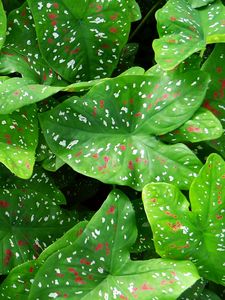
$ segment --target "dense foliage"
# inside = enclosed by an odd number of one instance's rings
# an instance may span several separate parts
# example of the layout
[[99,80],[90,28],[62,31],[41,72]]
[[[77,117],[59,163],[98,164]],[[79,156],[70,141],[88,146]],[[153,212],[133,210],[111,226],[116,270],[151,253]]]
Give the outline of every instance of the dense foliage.
[[8,1],[0,0],[0,246],[0,299],[40,300],[55,299],[124,299],[158,300],[181,299],[223,299],[225,294],[225,222],[225,93],[225,6],[221,0],[170,0],[166,1],[104,0],[12,0]]

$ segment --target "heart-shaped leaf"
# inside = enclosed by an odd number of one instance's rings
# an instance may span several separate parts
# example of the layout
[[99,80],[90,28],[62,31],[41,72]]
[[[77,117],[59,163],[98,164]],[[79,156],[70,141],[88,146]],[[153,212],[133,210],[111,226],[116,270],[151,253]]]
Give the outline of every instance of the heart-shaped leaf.
[[28,300],[29,292],[35,276],[38,270],[43,263],[50,255],[55,253],[73,242],[73,244],[76,240],[82,233],[86,226],[88,222],[84,220],[76,225],[55,242],[44,250],[36,260],[29,261],[22,264],[12,269],[6,278],[0,286],[0,295],[6,299],[13,299]]
[[11,12],[8,17],[8,33],[5,44],[0,54],[0,72],[4,74],[9,73],[19,72],[26,78],[31,79],[39,83],[61,85],[65,85],[65,82],[61,79],[59,75],[54,72],[48,65],[42,57],[39,49],[37,43],[37,39],[34,26],[33,18],[29,8],[25,2],[21,7]]
[[29,178],[32,174],[34,164],[35,160],[35,150],[37,146],[38,132],[38,123],[36,110],[35,106],[31,105],[21,109],[9,115],[0,115],[0,161],[12,172],[17,176],[25,179]]
[[198,142],[206,140],[212,140],[220,137],[223,133],[223,128],[219,120],[208,110],[203,108],[199,108],[197,112],[193,116],[192,118],[187,121],[179,128],[172,132],[161,137],[163,141],[175,143],[180,142]]
[[[136,232],[134,212],[131,204],[126,196],[122,192],[114,190],[88,224],[81,236],[71,245],[50,256],[44,263],[38,271],[33,283],[29,297],[30,300],[37,299],[67,298],[76,299],[111,299],[115,298],[122,299],[126,299],[137,298],[141,300],[152,298],[168,299],[168,294],[171,300],[177,298],[184,290],[192,285],[199,277],[193,264],[185,261],[179,261],[156,259],[145,261],[131,261],[129,255],[130,246],[135,242]],[[164,286],[159,289],[158,285]]]
[[194,53],[198,51],[204,50],[207,44],[225,42],[225,22],[224,20],[225,8],[220,0],[216,0],[211,4],[199,10],[193,8],[188,0],[169,0],[163,8],[157,11],[156,16],[158,23],[157,25],[160,38],[153,42],[153,46],[155,53],[155,58],[157,62],[163,69],[168,70],[172,69],[178,65],[181,62]]
[[1,225],[0,238],[0,260],[2,263],[0,266],[0,274],[4,274],[14,267],[28,260],[33,259],[39,255],[41,251],[63,234],[67,230],[72,227],[77,220],[75,212],[73,217],[58,206],[66,202],[62,195],[51,182],[44,172],[35,171],[32,177],[29,181],[25,181],[16,179],[11,179],[8,183],[0,185],[0,221]]
[[[224,54],[225,50],[225,44],[219,44],[215,46],[213,51],[209,57],[203,65],[203,69],[208,72],[211,76],[212,80],[209,85],[206,96],[203,106],[212,112],[221,122],[224,129],[225,127],[225,113],[224,109],[225,101],[225,93],[224,95],[225,87],[225,66],[224,68],[225,58]],[[213,148],[220,152],[219,153],[225,157],[225,133],[219,139],[206,142]]]
[[35,0],[28,0],[34,19],[39,44],[42,55],[52,68],[64,78],[70,82],[91,80],[109,76],[117,65],[120,53],[127,41],[130,29],[131,20],[137,20],[137,15],[134,16],[134,11],[138,9],[137,5],[134,0],[130,1],[126,0],[119,1],[100,1],[96,0],[92,1],[68,0],[50,0],[46,3],[38,2]]
[[181,144],[171,146],[162,143],[154,136],[166,133],[178,127],[191,117],[203,100],[208,83],[208,74],[191,71],[177,77],[147,76],[125,76],[105,81],[95,86],[85,95],[81,98],[73,97],[65,101],[52,110],[40,115],[40,121],[45,138],[51,150],[60,158],[78,172],[105,182],[110,183],[130,186],[140,191],[146,183],[157,180],[166,181],[172,181],[182,188],[187,189],[194,175],[202,165],[190,150]]
[[189,1],[191,4],[193,8],[200,8],[209,4],[215,1],[216,0],[189,0]]
[[0,49],[1,49],[5,41],[6,34],[6,30],[7,22],[5,13],[4,8],[2,4],[2,1],[0,0]]
[[189,203],[181,192],[173,185],[162,183],[153,183],[146,186],[143,191],[143,199],[146,213],[152,229],[156,250],[160,256],[165,258],[182,259],[189,259],[193,261],[198,268],[200,275],[219,284],[225,285],[225,272],[224,268],[225,260],[224,255],[225,247],[224,242],[225,194],[225,174],[225,162],[216,154],[211,154],[208,159],[207,162],[200,172],[198,177],[191,183],[190,192],[191,212],[189,209]]

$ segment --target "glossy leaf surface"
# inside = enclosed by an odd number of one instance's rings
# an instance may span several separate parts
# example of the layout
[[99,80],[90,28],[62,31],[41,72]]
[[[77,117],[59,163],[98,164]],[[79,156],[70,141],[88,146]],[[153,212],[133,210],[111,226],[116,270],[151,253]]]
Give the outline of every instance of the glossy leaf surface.
[[174,77],[149,76],[125,76],[105,81],[95,86],[82,98],[73,97],[65,101],[49,112],[44,113],[40,115],[40,121],[45,138],[51,150],[60,158],[78,172],[100,180],[104,182],[130,186],[140,191],[146,183],[157,180],[166,181],[172,181],[182,188],[186,189],[195,174],[202,165],[190,150],[181,144],[171,146],[161,143],[155,136],[164,134],[178,127],[193,115],[200,105],[204,97],[206,88],[208,84],[208,77],[205,73],[192,72],[184,75],[178,79]]
[[216,0],[189,0],[189,1],[191,4],[193,8],[200,8],[209,4],[215,1]]
[[153,183],[146,186],[143,191],[143,199],[146,213],[152,229],[156,250],[160,256],[165,258],[182,259],[189,259],[193,261],[198,268],[200,275],[207,279],[223,285],[225,285],[225,265],[224,253],[225,249],[223,235],[224,237],[224,229],[225,205],[224,200],[225,196],[224,191],[225,183],[224,179],[225,175],[225,163],[219,155],[215,154],[211,154],[208,159],[207,162],[201,170],[199,175],[192,183],[190,189],[190,193],[191,211],[189,211],[189,203],[183,194],[175,186],[164,183]]
[[[100,209],[91,220],[79,238],[71,245],[50,256],[38,271],[31,289],[29,299],[52,299],[50,298],[86,299],[90,298],[97,299],[113,299],[114,296],[120,299],[129,299],[132,297],[144,300],[147,298],[158,297],[161,299],[174,299],[181,294],[183,290],[192,285],[199,277],[193,264],[189,262],[185,261],[176,262],[171,260],[155,259],[143,262],[141,261],[134,262],[130,260],[129,254],[129,250],[136,238],[136,233],[134,213],[132,206],[128,199],[122,192],[114,190],[110,194]],[[157,288],[160,284],[164,286],[163,290]]]
[[6,17],[3,5],[2,6],[2,1],[0,0],[0,49],[1,49],[4,43],[6,34],[6,26],[7,20],[6,22]]

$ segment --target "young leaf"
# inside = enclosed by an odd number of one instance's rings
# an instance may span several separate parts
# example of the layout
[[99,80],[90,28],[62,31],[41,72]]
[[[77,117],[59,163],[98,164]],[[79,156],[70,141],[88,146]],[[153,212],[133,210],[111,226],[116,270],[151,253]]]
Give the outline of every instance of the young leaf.
[[34,172],[33,176],[29,181],[25,181],[16,179],[5,184],[1,184],[0,191],[0,221],[1,225],[0,240],[0,260],[2,263],[0,266],[0,274],[4,274],[14,267],[22,263],[35,258],[39,255],[41,251],[63,234],[67,230],[73,226],[77,219],[76,213],[73,217],[58,206],[66,202],[61,193],[53,186],[44,172],[40,173]]
[[[37,299],[67,298],[76,299],[111,299],[115,298],[122,299],[126,299],[137,298],[141,300],[145,300],[149,298],[172,299],[176,299],[184,290],[192,285],[199,277],[193,264],[189,262],[158,259],[154,259],[146,261],[131,261],[129,255],[129,250],[136,238],[136,232],[134,212],[128,199],[122,192],[113,190],[100,209],[94,216],[88,224],[81,236],[70,246],[64,248],[50,256],[44,263],[36,274],[29,297],[30,300]],[[159,285],[164,287],[159,289]]]
[[190,193],[191,211],[189,211],[189,203],[181,192],[175,186],[164,183],[153,183],[146,186],[143,191],[143,200],[147,216],[152,228],[155,245],[157,253],[164,258],[183,259],[190,259],[195,263],[202,277],[220,284],[225,285],[225,280],[224,253],[225,249],[224,242],[224,229],[225,207],[224,199],[225,195],[224,191],[225,183],[224,179],[225,169],[225,162],[216,154],[211,154],[208,159],[207,162],[200,172],[198,177],[192,183],[190,189]]
[[112,72],[117,64],[121,50],[125,46],[129,34],[131,21],[137,19],[137,16],[132,13],[137,10],[137,5],[134,0],[131,2],[127,0],[117,1],[97,1],[63,0],[54,1],[50,0],[46,3],[38,2],[35,0],[28,0],[34,19],[39,44],[42,55],[51,67],[65,79],[71,82],[80,81],[85,81],[110,76]]
[[171,132],[161,137],[163,141],[175,143],[180,142],[198,142],[206,140],[211,140],[220,137],[223,133],[223,128],[219,120],[208,110],[203,108],[199,108],[192,118],[187,121],[180,127],[172,132]]
[[5,41],[6,33],[6,17],[3,5],[2,6],[2,1],[0,0],[0,49],[1,49]]
[[0,161],[13,173],[17,176],[25,179],[29,178],[32,174],[33,168],[35,161],[35,150],[37,146],[38,130],[38,123],[37,119],[36,106],[30,105],[15,112],[9,115],[0,115]]
[[162,143],[154,136],[166,133],[178,127],[191,117],[203,100],[208,83],[208,74],[191,71],[173,78],[159,76],[125,76],[105,81],[95,86],[85,95],[81,98],[73,97],[65,101],[52,110],[40,115],[40,121],[45,138],[51,150],[60,158],[78,172],[105,182],[110,183],[130,186],[140,191],[146,183],[157,180],[172,181],[182,188],[187,189],[194,175],[199,169],[201,165],[199,161],[188,148],[181,144],[171,146]]
[[220,0],[216,0],[211,4],[199,10],[193,8],[188,0],[169,0],[163,8],[157,11],[156,16],[159,25],[157,25],[160,38],[153,42],[153,46],[155,53],[155,58],[158,64],[165,70],[170,70],[177,66],[181,62],[197,51],[204,50],[207,44],[218,43],[225,42],[225,25],[224,20],[225,8]]

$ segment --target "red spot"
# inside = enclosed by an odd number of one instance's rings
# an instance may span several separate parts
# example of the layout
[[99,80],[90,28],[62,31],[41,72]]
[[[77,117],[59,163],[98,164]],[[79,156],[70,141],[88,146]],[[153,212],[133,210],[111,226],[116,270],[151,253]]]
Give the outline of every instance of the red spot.
[[6,208],[10,205],[9,204],[8,202],[4,200],[0,200],[0,207]]
[[5,251],[5,255],[3,263],[5,264],[3,265],[8,265],[10,260],[12,256],[12,253],[10,249],[6,249]]
[[149,104],[147,108],[147,112],[148,111],[152,108],[152,104]]
[[80,50],[80,48],[77,48],[73,50],[69,53],[73,54],[77,54]]
[[110,159],[108,156],[107,156],[106,157],[105,155],[104,160],[107,164]]
[[64,298],[68,298],[68,294],[64,294],[63,296]]
[[154,288],[149,285],[146,283],[142,285],[141,288],[143,290],[154,290]]
[[130,99],[129,100],[130,104],[133,104],[134,103],[134,99],[132,98]]
[[134,170],[133,162],[130,160],[128,164],[128,168],[131,170]]
[[51,24],[53,27],[57,25],[57,21],[55,20],[54,19],[51,23]]
[[171,217],[176,218],[177,218],[177,216],[173,214],[168,211],[166,211],[165,214]]
[[216,68],[216,72],[219,73],[223,72],[222,71],[222,66],[221,68],[220,66]]
[[5,52],[2,51],[1,53],[8,56],[13,56],[15,55],[8,52],[7,52],[3,51]]
[[5,252],[6,255],[11,256],[12,255],[12,251],[10,249],[6,249]]
[[65,54],[66,53],[69,52],[70,48],[69,46],[65,46],[64,49]]
[[78,274],[78,272],[73,268],[68,268],[68,270],[69,272],[74,274],[76,277]]
[[171,22],[172,21],[176,21],[177,20],[176,17],[172,16],[173,17],[170,17]]
[[120,149],[123,151],[127,150],[126,149],[126,146],[124,145],[120,145]]
[[134,117],[139,117],[143,115],[141,114],[143,113],[139,112],[135,114]]
[[118,17],[118,13],[115,14],[111,16],[110,17],[111,20],[116,20]]
[[81,277],[79,276],[78,275],[75,279],[75,283],[76,282],[80,284],[85,284],[85,283]]
[[197,127],[191,126],[190,125],[187,129],[187,131],[191,132],[200,133],[201,131],[201,129]]
[[53,7],[56,9],[60,8],[59,7],[59,4],[57,3],[53,3]]
[[221,215],[216,215],[216,219],[219,220],[223,219],[223,216]]
[[64,276],[64,274],[60,273],[56,273],[56,276],[60,278],[63,278]]
[[83,231],[83,230],[84,229],[80,228],[76,235],[78,237],[82,235]]
[[101,47],[103,49],[109,49],[111,47],[107,44],[102,44]]
[[20,95],[21,91],[20,90],[16,90],[13,94],[13,95],[18,96]]
[[18,246],[23,246],[29,244],[27,242],[20,240],[18,242]]
[[28,170],[31,168],[31,167],[29,162],[26,162],[25,165]]
[[103,6],[101,5],[96,5],[96,12],[100,12],[103,8]]
[[176,43],[178,41],[174,39],[170,39],[169,38],[168,43]]
[[26,16],[26,10],[25,9],[21,12],[21,16],[24,16],[22,17]]
[[108,242],[105,243],[106,251],[106,255],[107,257],[110,253],[110,250]]
[[112,33],[117,33],[118,31],[118,29],[114,27],[111,27],[109,31]]
[[87,277],[89,280],[93,280],[94,279],[93,275],[88,275]]
[[169,94],[163,94],[162,98],[165,99],[167,99],[169,96]]
[[47,76],[45,72],[43,75],[43,80],[46,81],[47,80]]
[[104,100],[100,100],[99,102],[100,104],[100,108],[104,108]]
[[120,299],[127,300],[128,300],[128,297],[124,296],[125,295],[120,295]]
[[52,38],[48,38],[47,41],[50,45],[51,44],[54,42]]
[[76,157],[78,157],[82,155],[83,151],[81,150],[75,154],[73,155]]
[[58,17],[58,15],[53,13],[49,14],[48,15],[49,19],[53,20]]
[[99,157],[98,153],[96,153],[91,156],[95,159],[98,159]]
[[172,229],[172,230],[176,232],[177,231],[180,229],[181,229],[182,225],[178,220],[175,224],[169,223],[166,224]]
[[31,268],[30,266],[29,271],[31,274],[34,270],[34,268],[32,267]]
[[97,113],[97,108],[95,107],[94,106],[92,115],[95,117],[96,117]]
[[110,214],[114,214],[115,210],[115,208],[116,207],[112,206],[107,210],[106,214],[109,215]]
[[81,258],[83,259],[80,259],[80,263],[83,264],[88,265],[92,264],[85,258]]
[[104,249],[103,248],[103,244],[100,243],[96,246],[95,251],[97,251]]
[[149,200],[153,203],[156,203],[157,202],[157,198],[152,198]]

